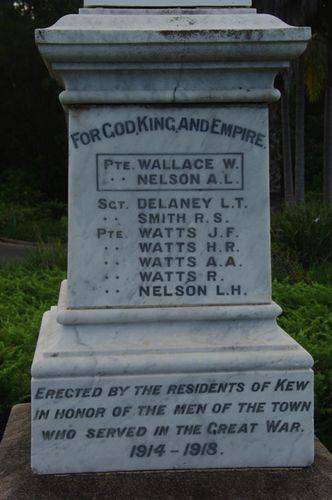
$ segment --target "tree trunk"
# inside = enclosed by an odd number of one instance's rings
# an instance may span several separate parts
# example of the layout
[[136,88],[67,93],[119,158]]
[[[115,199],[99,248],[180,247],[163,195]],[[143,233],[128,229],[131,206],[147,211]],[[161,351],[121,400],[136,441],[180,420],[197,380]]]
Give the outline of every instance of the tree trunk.
[[305,199],[305,57],[303,54],[297,63],[296,74],[296,116],[295,155],[295,200],[297,204],[304,203]]
[[290,117],[290,104],[288,74],[283,74],[283,90],[281,100],[281,110],[282,132],[283,154],[283,167],[284,189],[284,199],[286,204],[290,205],[294,204],[294,191],[293,172],[292,157],[291,140]]
[[328,46],[328,79],[326,92],[325,97],[325,124],[324,143],[325,155],[324,182],[324,202],[332,204],[332,41],[331,37],[332,33],[330,35]]

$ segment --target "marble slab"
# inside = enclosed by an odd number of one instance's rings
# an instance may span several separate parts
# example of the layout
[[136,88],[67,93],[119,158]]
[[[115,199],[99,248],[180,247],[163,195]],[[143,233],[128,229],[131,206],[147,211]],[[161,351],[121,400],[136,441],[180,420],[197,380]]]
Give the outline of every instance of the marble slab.
[[253,4],[251,0],[84,0],[84,7],[107,7],[111,6],[116,7],[162,7],[173,6],[177,7],[200,6],[234,7],[249,7]]
[[94,472],[132,470],[264,467],[301,467],[310,465],[313,460],[313,406],[312,399],[313,381],[311,371],[292,371],[286,372],[231,372],[227,373],[147,376],[104,378],[42,379],[32,383],[32,469],[41,474],[81,472]]
[[[85,0],[85,8],[95,13],[64,16],[52,27],[36,31],[36,40],[49,69],[65,90],[59,97],[69,116],[69,247],[68,280],[63,283],[59,303],[44,315],[32,369],[32,469],[38,474],[143,470],[265,467],[307,467],[313,462],[313,358],[276,325],[280,310],[271,300],[268,119],[267,103],[280,97],[273,85],[274,75],[305,49],[311,30],[289,26],[271,16],[255,14],[253,10],[226,7],[250,7],[251,1],[123,1]],[[174,14],[172,7],[203,7],[181,15]],[[143,13],[133,16],[133,7],[143,7]],[[108,15],[100,15],[102,7],[110,7]]]
[[251,304],[269,303],[271,299],[268,176],[268,114],[265,106],[164,107],[134,106],[93,106],[70,109],[69,210],[70,220],[69,239],[68,308],[104,307]]

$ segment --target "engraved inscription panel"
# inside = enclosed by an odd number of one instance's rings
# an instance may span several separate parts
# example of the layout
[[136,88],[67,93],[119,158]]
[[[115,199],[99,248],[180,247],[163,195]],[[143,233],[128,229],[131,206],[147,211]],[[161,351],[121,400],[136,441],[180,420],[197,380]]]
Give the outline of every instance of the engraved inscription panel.
[[[243,153],[213,154],[199,154],[191,155],[187,153],[159,154],[133,154],[128,155],[98,154],[96,159],[97,169],[97,191],[121,191],[125,192],[132,191],[138,192],[151,191],[204,191],[243,190]],[[193,169],[197,173],[192,173]],[[125,175],[129,171],[130,175]]]
[[311,374],[291,371],[283,375],[272,372],[213,374],[179,375],[152,377],[143,376],[66,380],[41,380],[32,384],[32,430],[33,444],[32,465],[45,473],[59,472],[193,468],[262,467],[279,467],[286,462],[291,466],[305,466],[309,464],[308,453],[312,439],[313,405],[312,401],[313,383]]
[[270,301],[267,111],[265,107],[242,106],[190,107],[95,106],[90,108],[76,109],[70,113],[70,221],[69,244],[69,307],[92,307],[202,305],[266,303]]

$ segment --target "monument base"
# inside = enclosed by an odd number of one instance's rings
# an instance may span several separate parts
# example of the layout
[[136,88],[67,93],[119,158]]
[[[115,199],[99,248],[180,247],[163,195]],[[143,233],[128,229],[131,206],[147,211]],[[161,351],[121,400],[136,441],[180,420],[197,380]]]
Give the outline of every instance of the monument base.
[[0,500],[22,500],[34,498],[53,500],[61,498],[79,498],[83,500],[92,498],[143,499],[149,498],[154,499],[198,498],[202,499],[219,498],[226,500],[236,499],[257,500],[276,500],[287,498],[295,500],[330,499],[332,488],[332,456],[317,440],[314,466],[304,469],[266,469],[202,471],[167,471],[161,472],[92,474],[52,476],[41,476],[32,474],[30,466],[30,405],[24,404],[13,408],[0,449]]
[[76,311],[66,310],[66,285],[64,281],[58,307],[45,314],[32,369],[32,468],[38,474],[145,470],[264,467],[306,467],[313,463],[313,388],[312,359],[299,345],[277,326],[276,317],[281,311],[275,304],[255,306],[228,306],[213,308],[170,308],[150,310],[96,310]]

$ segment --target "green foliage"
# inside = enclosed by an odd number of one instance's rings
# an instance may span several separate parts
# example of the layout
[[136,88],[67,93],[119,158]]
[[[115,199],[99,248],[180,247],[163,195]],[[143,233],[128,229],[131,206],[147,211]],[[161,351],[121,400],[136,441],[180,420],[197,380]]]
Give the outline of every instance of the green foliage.
[[82,0],[17,0],[15,3],[15,8],[21,15],[29,18],[36,24],[43,23],[51,23],[56,21],[61,17],[65,15],[77,12],[80,7],[82,7]]
[[66,240],[67,236],[67,218],[64,214],[62,217],[54,217],[64,211],[63,205],[53,202],[49,202],[33,207],[22,207],[18,205],[14,205],[0,204],[0,235],[4,238],[15,239],[29,241],[48,241],[56,239]]
[[56,267],[45,269],[31,268],[21,265],[0,267],[0,411],[6,409],[15,403],[29,401],[30,395],[30,368],[40,326],[42,314],[57,302],[57,298],[60,281],[65,277],[65,271]]
[[305,148],[305,166],[306,188],[306,201],[310,201],[314,194],[314,200],[319,201],[322,197],[322,188],[324,183],[323,176],[324,154],[323,140],[324,134],[324,122],[323,118],[324,114],[324,97],[322,94],[322,98],[318,101],[314,103],[307,103],[306,107]]
[[310,283],[318,283],[327,285],[332,286],[332,262],[329,262],[321,264],[314,264],[311,268],[306,274],[306,280]]
[[311,102],[315,102],[319,100],[325,89],[327,77],[327,48],[326,41],[321,35],[315,35],[312,39],[306,52],[305,63],[305,68],[306,76],[305,74],[307,93],[308,97]]
[[42,194],[38,188],[38,184],[33,174],[29,175],[23,171],[19,171],[5,176],[5,179],[0,188],[0,236],[6,238],[30,241],[48,241],[56,239],[66,240],[67,236],[67,208],[64,203],[56,201],[45,201]]
[[[65,122],[62,109],[58,99],[59,90],[55,82],[50,78],[47,70],[36,48],[34,38],[34,28],[53,24],[59,11],[60,2],[57,1],[57,10],[48,13],[48,18],[43,8],[43,16],[36,15],[30,16],[26,11],[23,15],[9,3],[0,7],[0,69],[5,78],[0,78],[0,90],[2,97],[0,104],[1,126],[1,142],[3,146],[0,152],[0,183],[3,183],[3,173],[10,172],[13,177],[24,171],[34,178],[40,192],[45,196],[51,199],[65,199],[67,190],[66,153],[67,146]],[[52,2],[42,2],[51,5]],[[64,15],[65,4],[62,10]]]
[[38,188],[38,183],[35,178],[33,173],[29,174],[23,171],[16,171],[3,176],[3,181],[0,186],[0,237],[5,238],[32,241],[47,241],[59,239],[65,241],[67,237],[67,206],[63,202],[55,201],[46,201]]
[[50,243],[40,242],[34,250],[29,254],[25,260],[25,266],[29,269],[36,269],[40,268],[45,269],[59,268],[60,269],[65,270],[67,266],[67,246],[61,240],[55,240]]
[[284,282],[275,282],[273,288],[275,301],[283,308],[284,313],[279,320],[280,326],[306,349],[314,357],[315,386],[316,425],[321,436],[327,439],[332,446],[331,430],[332,426],[332,311],[332,287],[325,286],[318,284],[309,284],[301,282],[294,285]]
[[0,204],[4,205],[7,204],[30,207],[43,201],[43,196],[39,189],[37,176],[33,170],[27,172],[23,170],[14,171],[6,171],[2,176],[0,188]]
[[67,236],[67,218],[65,215],[59,216],[60,214],[65,212],[65,207],[62,203],[53,202],[43,203],[39,205],[30,207],[23,207],[18,205],[4,204],[0,202],[0,233],[1,237],[12,239],[16,239],[30,241],[48,241],[56,239],[66,240]]
[[299,261],[299,260],[295,252],[288,248],[284,248],[283,246],[278,244],[278,241],[272,241],[272,273],[273,277],[279,280],[287,280],[293,283],[305,279],[305,272]]
[[285,207],[279,212],[274,213],[272,217],[271,232],[272,240],[273,244],[277,246],[280,252],[288,253],[296,256],[296,259],[306,272],[315,265],[331,262],[332,258],[332,206],[312,203],[306,205],[302,205],[295,207]]

